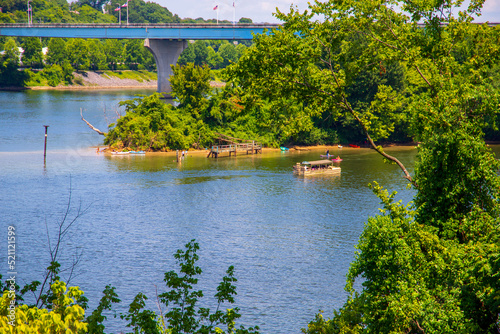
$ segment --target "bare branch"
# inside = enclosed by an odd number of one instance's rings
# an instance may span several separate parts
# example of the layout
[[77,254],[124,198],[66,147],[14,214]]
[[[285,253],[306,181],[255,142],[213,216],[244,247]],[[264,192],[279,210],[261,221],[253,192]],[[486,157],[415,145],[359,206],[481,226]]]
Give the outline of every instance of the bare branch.
[[83,111],[81,107],[80,110],[81,118],[89,127],[90,128],[95,131],[101,135],[105,135],[107,134],[103,132],[98,129],[91,124],[86,120],[85,119],[83,116]]
[[[369,134],[368,130],[363,122],[352,108],[346,97],[338,78],[333,67],[332,63],[321,59],[325,64],[329,65],[329,69],[335,80],[335,84],[341,93],[340,92],[341,103],[338,103],[341,107],[351,113],[360,125],[371,146],[374,150],[385,158],[397,164],[403,172],[406,179],[415,187],[417,187],[416,182],[412,178],[405,166],[397,158],[386,153],[377,146]],[[302,75],[303,82],[296,80],[291,81],[302,86],[307,87],[316,91],[332,97],[338,97],[331,92],[320,89],[309,84]],[[399,49],[396,47],[392,46],[377,39],[372,35],[371,37],[383,44],[394,49]],[[289,72],[291,72],[283,65],[278,62],[274,62]],[[417,69],[424,80],[430,85],[430,84],[417,67]],[[365,34],[367,33],[359,32],[361,33]]]
[[372,32],[368,33],[364,32],[365,31],[347,29],[348,31],[353,32],[359,33],[366,36],[373,38],[373,39],[381,44],[382,44],[389,48],[396,50],[400,50],[401,49],[396,46],[391,45],[381,40],[374,36]]
[[421,72],[418,66],[416,64],[415,67],[419,74],[429,86],[432,86],[427,79]]
[[163,329],[166,329],[164,318],[163,311],[161,307],[160,301],[159,300],[158,289],[156,285],[155,286],[156,291],[157,305],[160,312],[161,320],[161,324]]
[[[51,260],[50,266],[51,266],[58,261],[59,254],[62,248],[62,243],[70,228],[83,214],[87,212],[91,205],[83,209],[82,208],[81,202],[74,217],[68,224],[68,222],[72,204],[72,196],[71,177],[70,180],[70,186],[68,200],[66,209],[62,219],[58,224],[56,241],[52,245],[48,225],[46,221],[47,243],[49,248],[49,252]],[[50,284],[52,283],[57,272],[49,267],[46,270],[44,279],[42,283],[37,297],[35,293],[36,302],[35,305],[40,308],[45,305],[45,297],[49,294]],[[67,280],[68,284],[74,275],[74,270],[82,258],[83,250],[73,258],[72,263],[69,267],[58,271],[59,272],[69,272],[69,276]]]
[[375,144],[373,140],[368,133],[368,131],[363,123],[349,105],[348,104],[348,108],[361,126],[372,148],[376,150],[379,154],[383,156],[387,159],[394,162],[398,165],[405,175],[404,178],[405,178],[415,187],[417,187],[417,185],[415,181],[414,181],[404,165],[395,157],[390,155],[386,153],[382,150],[376,145]]

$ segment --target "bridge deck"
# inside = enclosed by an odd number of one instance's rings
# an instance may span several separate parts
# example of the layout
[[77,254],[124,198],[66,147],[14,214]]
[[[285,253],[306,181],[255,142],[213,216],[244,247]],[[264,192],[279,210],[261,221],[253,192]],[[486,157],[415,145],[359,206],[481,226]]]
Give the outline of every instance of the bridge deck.
[[247,39],[252,39],[254,34],[262,34],[266,29],[270,30],[279,26],[275,24],[174,24],[78,24],[64,24],[0,24],[0,36],[37,37],[83,38],[116,39],[174,39],[179,40],[212,39],[242,40]]

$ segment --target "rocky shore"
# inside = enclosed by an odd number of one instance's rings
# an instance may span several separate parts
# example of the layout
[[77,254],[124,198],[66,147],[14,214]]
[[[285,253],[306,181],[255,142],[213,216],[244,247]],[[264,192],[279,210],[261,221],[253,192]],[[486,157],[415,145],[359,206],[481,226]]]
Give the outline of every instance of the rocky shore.
[[[111,89],[134,88],[138,88],[157,89],[157,80],[149,79],[142,79],[120,78],[116,76],[107,74],[101,71],[86,71],[82,72],[73,72],[74,78],[72,85],[67,85],[61,84],[55,87],[47,86],[14,87],[6,88],[6,90],[21,90],[25,89],[40,90],[88,90]],[[224,82],[211,81],[211,87],[221,87],[226,86]]]
[[85,71],[83,72],[73,72],[74,80],[72,85],[59,85],[55,87],[45,86],[37,86],[29,87],[29,89],[38,90],[46,90],[50,89],[59,90],[74,90],[97,89],[106,89],[129,88],[146,88],[157,89],[157,80],[138,80],[107,75],[105,72],[95,71]]

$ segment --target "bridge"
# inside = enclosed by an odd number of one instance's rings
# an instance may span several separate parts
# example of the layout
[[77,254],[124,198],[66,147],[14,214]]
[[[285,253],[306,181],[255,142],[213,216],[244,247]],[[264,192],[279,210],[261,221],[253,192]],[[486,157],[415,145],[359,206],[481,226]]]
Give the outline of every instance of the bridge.
[[253,38],[253,34],[261,34],[265,31],[273,29],[279,26],[274,24],[157,24],[30,24],[0,24],[0,36],[20,37],[71,38],[124,39],[143,39],[145,47],[151,51],[155,59],[157,67],[158,82],[157,91],[161,93],[170,93],[169,77],[173,74],[170,65],[176,63],[181,53],[187,46],[188,40],[249,40]]

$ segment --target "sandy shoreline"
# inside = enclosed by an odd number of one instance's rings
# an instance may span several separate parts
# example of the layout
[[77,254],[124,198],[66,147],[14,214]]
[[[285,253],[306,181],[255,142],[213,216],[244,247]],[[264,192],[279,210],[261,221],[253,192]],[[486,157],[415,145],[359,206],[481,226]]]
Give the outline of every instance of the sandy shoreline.
[[[289,148],[289,152],[298,152],[317,151],[326,152],[326,149],[330,151],[332,155],[339,151],[338,145],[316,145],[312,146],[297,146]],[[382,145],[385,150],[396,149],[400,150],[403,149],[416,149],[419,144],[414,142],[412,143],[389,143]],[[90,147],[96,151],[99,147],[99,153],[110,154],[113,150],[107,146],[101,145]],[[191,149],[187,151],[188,155],[208,155],[209,149],[205,149],[199,150]],[[147,155],[170,155],[175,156],[177,151],[173,150],[173,151],[162,152],[156,151],[148,151]],[[372,147],[367,147],[353,148],[346,145],[341,148],[343,151],[368,150],[372,150]],[[282,151],[280,148],[273,148],[265,147],[261,150],[265,153]],[[496,146],[500,145],[500,141],[488,141],[487,146]],[[182,150],[178,150],[180,155]],[[247,154],[241,153],[242,156]]]
[[[289,148],[289,152],[296,152],[319,151],[326,152],[327,149],[331,152],[335,152],[339,149],[337,145],[317,145],[313,146],[297,146]],[[106,146],[102,145],[98,145],[98,146],[91,147],[97,151],[99,147],[99,153],[107,154],[111,154],[113,150]],[[199,150],[191,149],[187,151],[188,155],[208,155],[209,149],[205,149]],[[160,155],[175,156],[177,151],[173,150],[173,151],[162,152],[156,151],[147,152],[148,155]],[[400,148],[414,149],[417,145],[392,145],[388,148]],[[372,150],[368,147],[354,148],[347,146],[343,146],[341,150]],[[265,147],[261,150],[265,153],[274,152],[278,152],[282,150],[279,148],[267,148]],[[241,153],[241,155],[246,155],[245,153]],[[179,150],[179,154],[183,151]]]

